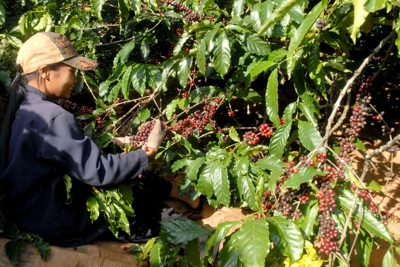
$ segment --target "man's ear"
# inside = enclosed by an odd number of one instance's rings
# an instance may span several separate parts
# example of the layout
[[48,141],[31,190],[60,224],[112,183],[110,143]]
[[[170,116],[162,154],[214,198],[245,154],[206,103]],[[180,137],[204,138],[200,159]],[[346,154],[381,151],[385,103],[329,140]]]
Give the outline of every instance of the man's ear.
[[47,65],[43,65],[45,66],[40,67],[38,71],[39,71],[39,76],[44,79],[48,79],[49,75],[49,72],[50,70]]

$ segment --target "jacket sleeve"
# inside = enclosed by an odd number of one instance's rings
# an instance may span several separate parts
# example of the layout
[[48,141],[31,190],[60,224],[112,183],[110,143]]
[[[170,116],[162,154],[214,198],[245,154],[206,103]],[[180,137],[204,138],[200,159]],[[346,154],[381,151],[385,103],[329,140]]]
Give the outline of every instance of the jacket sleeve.
[[89,185],[96,186],[114,185],[125,181],[132,180],[148,169],[148,161],[147,154],[142,150],[138,150],[133,152],[120,154],[110,154],[104,155],[100,149],[93,140],[83,134],[80,128],[72,114],[66,112],[62,112],[50,121],[48,128],[43,140],[42,151],[44,158],[59,163],[66,168],[68,175],[78,179]]

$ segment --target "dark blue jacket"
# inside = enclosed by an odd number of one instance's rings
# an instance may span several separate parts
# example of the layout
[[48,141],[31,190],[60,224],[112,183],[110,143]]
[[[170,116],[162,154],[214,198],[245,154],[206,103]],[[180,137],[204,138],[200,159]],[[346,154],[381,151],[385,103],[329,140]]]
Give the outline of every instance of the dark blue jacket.
[[[107,226],[100,220],[93,224],[90,220],[86,205],[86,201],[91,192],[93,186],[109,186],[134,179],[148,168],[148,158],[143,149],[130,153],[116,155],[112,154],[104,155],[94,141],[83,134],[73,115],[65,110],[50,98],[35,88],[28,86],[26,96],[17,112],[12,128],[9,150],[9,163],[4,173],[0,174],[0,186],[6,189],[9,194],[9,207],[11,220],[16,223],[19,228],[39,235],[52,244],[63,246],[76,246],[90,242],[104,232]],[[75,179],[72,188],[72,203],[68,204],[65,184],[63,178],[66,174]]]

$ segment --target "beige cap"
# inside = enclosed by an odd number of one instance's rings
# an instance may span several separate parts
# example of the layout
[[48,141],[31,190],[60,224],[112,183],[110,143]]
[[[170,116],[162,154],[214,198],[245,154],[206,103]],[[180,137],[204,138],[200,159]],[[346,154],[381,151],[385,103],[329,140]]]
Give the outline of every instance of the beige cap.
[[77,69],[84,70],[91,70],[96,68],[98,64],[94,60],[80,56],[65,35],[52,32],[41,32],[35,34],[26,41],[20,49],[17,58],[17,64],[20,64],[23,70],[23,74],[31,73],[38,70],[42,66],[62,62]]

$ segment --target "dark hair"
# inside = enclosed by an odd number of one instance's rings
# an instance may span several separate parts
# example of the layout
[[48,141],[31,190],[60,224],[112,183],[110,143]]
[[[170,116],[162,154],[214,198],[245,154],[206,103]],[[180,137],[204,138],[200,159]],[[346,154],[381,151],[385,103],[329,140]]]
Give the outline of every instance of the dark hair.
[[3,123],[0,135],[0,172],[3,172],[8,164],[8,155],[9,145],[11,134],[11,130],[12,126],[15,116],[15,114],[25,96],[26,91],[25,86],[28,80],[26,76],[21,76],[22,69],[20,67],[11,85],[7,100],[5,106]]
[[[39,79],[39,72],[37,71],[22,75],[23,70],[19,64],[18,67],[17,73],[11,85],[4,111],[4,116],[2,128],[0,134],[0,174],[5,170],[8,164],[9,149],[9,145],[11,137],[11,133],[12,125],[14,121],[16,112],[19,108],[21,103],[25,97],[26,89],[25,87],[30,80]],[[59,66],[64,64],[62,61],[57,63],[47,65],[49,69],[54,70],[58,68]]]

